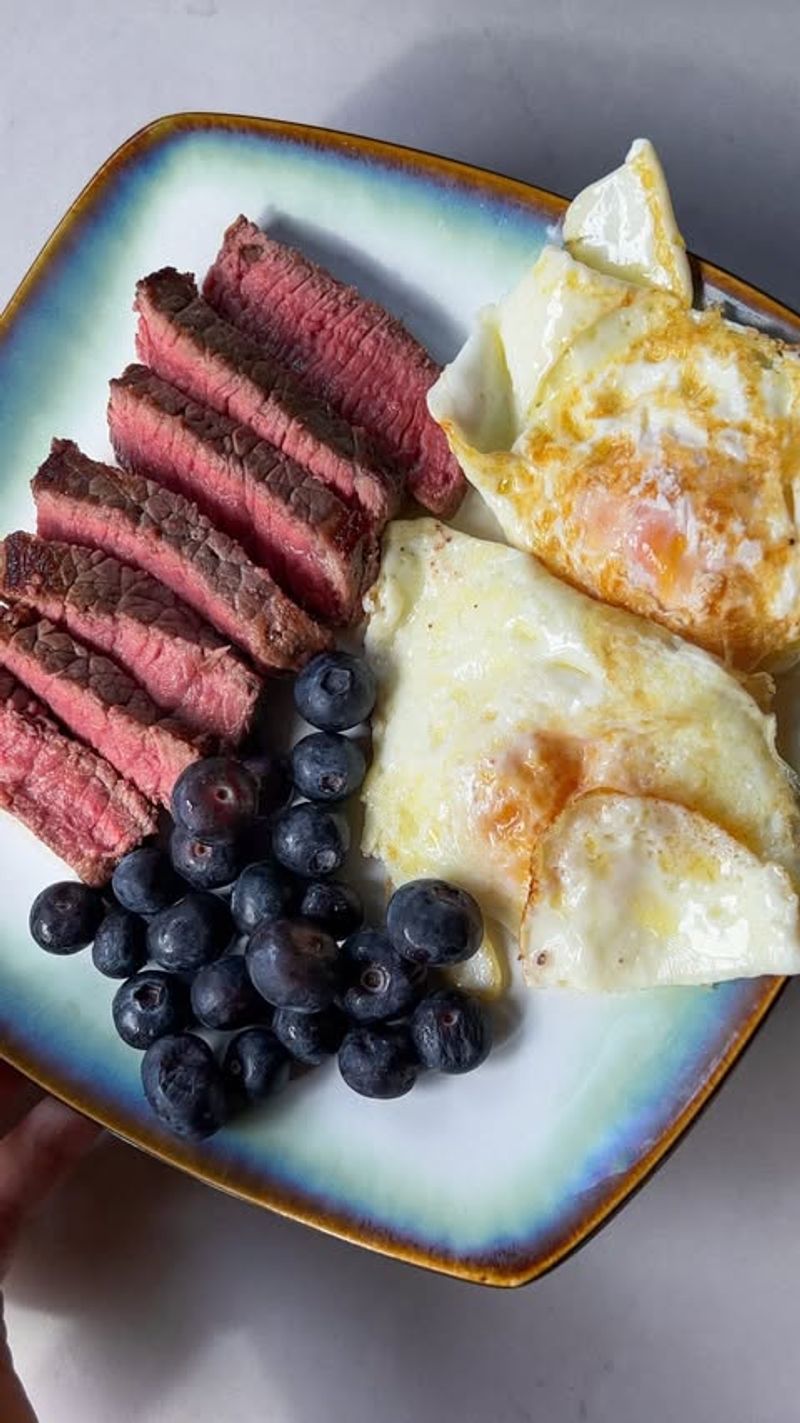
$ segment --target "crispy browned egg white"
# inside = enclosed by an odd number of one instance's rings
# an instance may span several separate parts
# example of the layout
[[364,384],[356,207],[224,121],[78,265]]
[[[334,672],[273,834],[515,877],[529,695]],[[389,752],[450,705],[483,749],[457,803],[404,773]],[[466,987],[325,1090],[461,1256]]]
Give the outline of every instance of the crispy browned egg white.
[[800,882],[800,827],[791,774],[774,750],[774,724],[742,684],[712,657],[651,623],[587,597],[550,574],[537,560],[510,547],[473,538],[427,519],[392,524],[386,533],[381,574],[368,595],[367,654],[378,675],[379,699],[373,723],[374,759],[364,789],[366,815],[362,849],[381,858],[394,884],[425,874],[445,877],[473,891],[486,911],[518,937],[528,982],[540,986],[615,989],[712,981],[800,969],[797,886]]
[[724,319],[719,310],[692,310],[689,270],[660,166],[651,145],[638,140],[623,167],[579,196],[565,215],[565,248],[548,246],[511,295],[482,314],[476,332],[430,393],[430,406],[469,477],[491,508],[512,545],[535,552],[551,569],[595,596],[653,618],[741,668],[792,661],[800,650],[800,551],[795,506],[800,490],[800,357],[794,348]]

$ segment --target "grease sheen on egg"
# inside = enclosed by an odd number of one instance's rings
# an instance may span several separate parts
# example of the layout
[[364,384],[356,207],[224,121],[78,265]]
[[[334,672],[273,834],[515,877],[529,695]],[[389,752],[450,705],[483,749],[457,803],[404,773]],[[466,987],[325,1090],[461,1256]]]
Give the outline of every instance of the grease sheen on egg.
[[[796,888],[800,880],[800,824],[791,775],[774,749],[774,726],[742,684],[709,655],[623,610],[609,608],[559,581],[525,553],[455,532],[432,520],[395,523],[386,534],[382,573],[368,595],[367,650],[378,677],[379,695],[373,722],[374,760],[363,790],[366,812],[362,848],[383,861],[393,884],[433,875],[472,892],[484,911],[522,939],[528,975],[536,982],[612,987],[630,983],[691,983],[770,972],[796,972],[800,964]],[[569,807],[582,806],[582,844],[602,833],[608,814],[595,791],[630,799],[637,813],[614,822],[644,887],[648,882],[685,914],[732,915],[721,901],[732,894],[747,929],[733,948],[707,934],[689,956],[670,916],[644,915],[635,944],[641,971],[613,962],[602,916],[573,916],[572,968],[545,974],[536,957],[550,953],[552,935],[538,915],[533,858]],[[621,899],[612,866],[599,857],[573,869],[585,894]],[[691,876],[651,878],[660,856],[674,857],[675,839],[699,869],[695,896]],[[660,801],[683,807],[679,825],[654,811]],[[734,865],[748,869],[744,880],[731,872]]]
[[460,462],[514,546],[534,552],[556,573],[604,600],[652,618],[745,670],[792,661],[800,654],[800,537],[791,490],[800,483],[800,355],[797,348],[725,319],[720,309],[692,310],[692,280],[660,166],[651,145],[638,140],[621,168],[577,196],[563,221],[566,249],[548,244],[511,293],[480,314],[475,332],[429,393],[429,405]]

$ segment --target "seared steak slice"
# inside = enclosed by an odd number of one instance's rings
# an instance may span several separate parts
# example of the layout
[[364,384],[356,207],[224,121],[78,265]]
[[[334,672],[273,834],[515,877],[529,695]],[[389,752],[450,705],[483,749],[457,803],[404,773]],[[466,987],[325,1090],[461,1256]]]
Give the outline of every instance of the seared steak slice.
[[128,669],[158,706],[172,712],[187,726],[236,744],[248,728],[262,684],[260,678],[201,617],[178,599],[170,589],[144,571],[122,563],[100,550],[43,540],[24,532],[15,532],[0,542],[0,595],[26,605],[53,622],[62,624],[76,637]]
[[463,474],[449,450],[445,437],[428,412],[426,395],[439,374],[438,366],[398,320],[295,250],[271,239],[242,215],[227,230],[220,251],[206,278],[203,295],[222,316],[265,345],[270,354],[297,374],[312,393],[329,402],[347,421],[362,426],[391,453],[407,462],[409,488],[419,502],[441,517],[455,513],[466,487]]
[[198,293],[193,276],[167,267],[138,282],[134,309],[138,310],[137,352],[142,362],[162,377],[197,400],[240,424],[249,425],[257,435],[312,472],[347,504],[363,510],[371,530],[377,534],[397,510],[405,478],[399,464],[383,457],[364,431],[355,429],[311,393],[255,341],[219,316]]
[[215,528],[191,502],[144,478],[89,459],[72,441],[54,440],[50,454],[32,481],[40,535],[104,550],[151,573],[202,614],[217,630],[246,650],[263,671],[298,669],[315,653],[332,645],[332,636],[293,604],[265,571],[255,567],[238,544]]
[[157,829],[154,813],[136,789],[125,780],[103,758],[61,732],[25,688],[0,669],[0,807],[14,815],[89,884],[105,885],[119,859]]
[[118,664],[75,641],[69,633],[25,608],[0,610],[0,664],[45,703],[67,727],[96,750],[150,799],[168,806],[175,781],[182,771],[208,749],[207,740],[171,719],[164,718],[146,692]]
[[365,580],[368,549],[363,514],[350,508],[308,472],[262,440],[253,431],[200,404],[141,365],[131,365],[119,379],[111,381],[108,416],[111,439],[120,464],[195,500],[214,522],[242,544],[300,604],[327,622],[348,623],[360,608],[360,596]]

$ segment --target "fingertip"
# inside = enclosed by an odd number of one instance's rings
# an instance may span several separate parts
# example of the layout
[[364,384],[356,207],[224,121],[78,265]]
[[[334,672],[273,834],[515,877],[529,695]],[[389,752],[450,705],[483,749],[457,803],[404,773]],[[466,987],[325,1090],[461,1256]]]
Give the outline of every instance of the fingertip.
[[37,1207],[46,1196],[69,1172],[92,1146],[101,1131],[100,1127],[64,1104],[50,1097],[40,1100],[0,1143],[0,1237],[3,1233],[3,1221],[14,1223]]
[[53,1097],[45,1097],[33,1107],[28,1115],[27,1123],[31,1138],[36,1140],[38,1153],[51,1155],[55,1167],[61,1163],[67,1166],[74,1160],[78,1160],[95,1142],[102,1130],[99,1125]]

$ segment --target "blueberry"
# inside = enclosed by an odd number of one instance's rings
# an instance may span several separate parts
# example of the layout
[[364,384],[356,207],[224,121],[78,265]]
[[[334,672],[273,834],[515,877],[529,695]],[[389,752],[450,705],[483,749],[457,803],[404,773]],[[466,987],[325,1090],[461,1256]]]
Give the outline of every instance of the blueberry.
[[374,674],[365,661],[345,652],[335,651],[318,653],[299,674],[294,685],[294,697],[297,710],[310,724],[323,730],[342,731],[355,727],[370,716],[376,700],[376,684]]
[[411,961],[428,965],[445,965],[459,963],[471,957],[480,946],[483,936],[483,921],[481,911],[475,899],[465,891],[437,879],[420,879],[401,886],[393,895],[388,906],[386,920],[387,930],[397,952]]
[[290,1059],[284,1047],[269,1028],[254,1027],[244,1030],[231,1040],[223,1061],[223,1074],[232,1097],[251,1102],[258,1102],[279,1092],[288,1083],[290,1072]]
[[146,1049],[158,1039],[182,1029],[189,1020],[190,1014],[188,989],[181,980],[170,974],[153,970],[146,970],[122,983],[115,994],[112,1005],[113,1020],[119,1036],[132,1048]]
[[476,999],[456,989],[443,989],[429,995],[420,1002],[411,1019],[410,1030],[419,1060],[425,1067],[452,1074],[466,1073],[480,1065],[489,1054],[492,1043],[491,1021],[487,1009]]
[[358,789],[364,778],[366,767],[365,757],[358,743],[352,739],[333,732],[319,731],[306,736],[295,745],[292,752],[292,773],[295,786],[299,794],[313,801],[330,802],[342,801]]
[[172,811],[175,821],[191,835],[208,842],[232,841],[257,810],[258,786],[255,776],[242,764],[230,757],[214,757],[192,763],[178,777],[172,793]]
[[410,1091],[416,1080],[418,1068],[409,1034],[405,1028],[397,1025],[382,1024],[374,1027],[364,1026],[351,1029],[346,1036],[339,1051],[338,1060],[340,1073],[349,1087],[364,1096],[385,1099],[400,1097]]
[[173,903],[184,892],[184,887],[166,855],[155,846],[145,846],[131,852],[122,859],[113,873],[112,886],[116,899],[122,907],[139,914],[153,914]]
[[307,1013],[288,1008],[280,1008],[275,1011],[272,1022],[272,1030],[293,1058],[307,1065],[316,1066],[338,1051],[347,1029],[347,1019],[333,1006],[321,1013]]
[[316,924],[338,940],[343,939],[360,927],[364,918],[363,906],[360,897],[352,887],[339,881],[323,880],[309,882],[303,891],[299,907],[299,916]]
[[310,803],[301,803],[282,812],[276,819],[272,842],[274,855],[285,868],[305,878],[315,878],[335,873],[344,862],[349,842],[349,834],[346,824],[328,810]]
[[163,1037],[148,1048],[142,1060],[141,1073],[144,1092],[151,1107],[160,1120],[178,1136],[190,1138],[207,1138],[225,1124],[229,1111],[224,1079],[213,1053],[203,1039],[191,1033],[179,1033]]
[[231,899],[231,911],[237,927],[242,934],[249,934],[263,921],[286,917],[291,911],[297,899],[297,888],[282,867],[271,860],[264,860],[245,867],[235,884]]
[[106,914],[96,933],[92,949],[92,958],[95,967],[107,977],[125,979],[136,973],[146,960],[146,923],[141,917],[118,907]]
[[104,915],[104,904],[100,892],[76,881],[66,881],[53,884],[39,893],[33,903],[29,917],[29,929],[36,943],[50,953],[64,955],[77,952],[91,942]]
[[430,994],[417,1005],[410,1023],[411,1037],[422,1066],[448,1073],[470,1072],[484,1062],[491,1050],[491,1018],[487,1008],[475,998],[454,988],[446,988]]
[[246,757],[243,762],[248,771],[254,776],[257,784],[257,815],[261,817],[271,817],[288,803],[292,794],[292,776],[290,759],[282,754],[266,752],[260,754]]
[[320,1012],[333,1003],[340,985],[339,951],[335,941],[316,926],[299,921],[277,920],[262,923],[254,932],[247,947],[246,959],[252,983],[264,999],[276,1007],[290,1007],[305,1012]]
[[264,1021],[268,1011],[264,1002],[253,986],[244,958],[239,955],[230,955],[202,967],[195,976],[191,985],[191,1004],[194,1015],[199,1023],[210,1029],[229,1030]]
[[399,956],[386,934],[370,929],[360,929],[343,944],[342,955],[345,987],[340,1001],[347,1016],[358,1023],[370,1023],[401,1016],[409,1011],[418,1000],[424,983],[424,972]]
[[171,832],[170,849],[172,863],[177,872],[195,888],[206,890],[218,889],[231,884],[236,878],[241,862],[241,853],[235,842],[221,842],[212,843],[198,839],[176,824]]
[[183,899],[154,916],[148,925],[147,942],[149,957],[164,968],[176,971],[192,971],[220,957],[228,946],[233,936],[233,926],[227,906],[219,897],[205,891],[190,891]]

